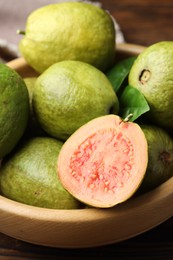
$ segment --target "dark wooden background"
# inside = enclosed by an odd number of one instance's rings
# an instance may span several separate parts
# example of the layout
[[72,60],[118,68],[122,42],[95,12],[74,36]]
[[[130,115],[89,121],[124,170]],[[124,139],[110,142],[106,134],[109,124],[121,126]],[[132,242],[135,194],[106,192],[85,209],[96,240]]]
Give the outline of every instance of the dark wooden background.
[[[0,234],[0,259],[4,260],[9,259],[64,259],[105,259],[142,260],[146,259],[151,260],[173,260],[173,217],[155,228],[141,235],[120,243],[102,247],[89,249],[77,249],[73,250],[52,248],[33,245],[11,238],[3,234]],[[126,42],[138,44],[147,46],[158,41],[167,40],[173,40],[173,0],[102,0],[103,7],[108,10],[112,14],[119,24],[125,37]]]
[[151,0],[102,0],[101,2],[106,10],[107,8],[120,25],[124,35],[127,42],[144,45],[147,46],[154,43],[158,41],[167,40],[173,40],[173,0],[157,0],[159,1]]

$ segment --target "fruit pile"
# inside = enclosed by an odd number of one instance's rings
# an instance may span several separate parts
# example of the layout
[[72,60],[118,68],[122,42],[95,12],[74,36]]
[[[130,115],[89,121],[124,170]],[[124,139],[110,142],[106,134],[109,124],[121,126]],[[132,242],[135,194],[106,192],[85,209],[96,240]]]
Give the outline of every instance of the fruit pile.
[[173,42],[159,42],[148,47],[136,57],[132,57],[116,62],[115,29],[110,15],[102,9],[91,4],[78,2],[67,2],[45,6],[36,10],[28,17],[23,39],[19,43],[20,52],[27,62],[39,75],[22,79],[18,73],[4,64],[0,64],[0,156],[1,160],[0,177],[0,191],[2,195],[18,202],[40,207],[60,209],[73,209],[82,208],[87,205],[95,207],[106,208],[114,206],[127,200],[134,194],[138,196],[155,188],[173,176],[173,140],[171,134],[173,127],[173,119],[172,115],[173,105]]

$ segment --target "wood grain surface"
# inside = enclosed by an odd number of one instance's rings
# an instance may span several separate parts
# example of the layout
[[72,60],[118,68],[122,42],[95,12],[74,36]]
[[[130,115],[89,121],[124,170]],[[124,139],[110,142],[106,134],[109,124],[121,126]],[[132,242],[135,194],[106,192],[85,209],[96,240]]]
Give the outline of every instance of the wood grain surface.
[[172,233],[173,227],[173,220],[171,219],[156,228],[136,237],[117,244],[112,244],[112,245],[89,249],[61,249],[38,246],[23,242],[9,237],[2,234],[0,236],[0,259],[38,259],[58,259],[62,260],[75,259],[92,259],[103,259],[107,260],[112,259],[121,260],[142,260],[146,259],[153,260],[173,260],[173,237]]
[[[147,232],[143,234],[120,243],[102,247],[89,249],[58,249],[33,245],[9,237],[3,234],[0,234],[0,259],[4,260],[9,259],[64,259],[105,259],[142,260],[146,259],[153,260],[173,260],[173,218],[170,218],[169,220]],[[126,42],[144,45],[147,46],[155,42],[165,40],[173,40],[173,1],[171,0],[124,0],[119,1],[113,0],[101,0],[103,7],[109,11],[119,24],[125,37]]]
[[103,0],[100,1],[105,9],[109,10],[112,15],[117,21],[119,23],[124,35],[126,41],[132,43],[139,44],[147,46],[154,43],[158,41],[167,40],[173,40],[173,29],[172,25],[173,21],[173,1],[171,0],[157,1],[153,0],[123,0],[119,1],[113,0]]

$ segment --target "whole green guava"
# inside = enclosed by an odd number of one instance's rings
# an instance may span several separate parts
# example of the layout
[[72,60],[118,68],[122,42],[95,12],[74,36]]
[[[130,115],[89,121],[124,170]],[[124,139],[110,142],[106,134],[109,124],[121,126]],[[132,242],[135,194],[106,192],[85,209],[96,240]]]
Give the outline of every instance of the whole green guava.
[[39,207],[59,209],[71,209],[78,208],[81,204],[66,191],[61,184],[57,175],[57,163],[58,155],[63,143],[55,139],[48,137],[36,137],[32,138],[21,144],[17,151],[6,160],[2,161],[2,166],[0,170],[0,190],[4,196],[11,199],[22,203]]
[[93,118],[111,113],[118,114],[119,102],[117,97],[110,82],[103,72],[91,65],[80,61],[63,61],[52,65],[37,78],[34,89],[33,96],[33,107],[35,116],[45,132],[54,137],[60,139],[65,140],[75,131],[81,126]]
[[173,41],[162,41],[154,44],[148,47],[138,56],[133,65],[130,71],[129,76],[129,84],[141,91],[145,97],[150,107],[150,111],[146,113],[148,117],[151,122],[167,129],[173,129],[173,118],[172,114],[173,108],[173,55]]
[[104,10],[92,4],[80,2],[66,2],[64,3],[59,3],[47,5],[33,11],[28,17],[26,24],[25,36],[22,39],[19,44],[19,49],[22,55],[30,66],[34,68],[37,72],[41,73],[53,64],[63,60],[80,60],[91,64],[104,71],[112,65],[115,57],[115,28],[111,16]]
[[24,81],[16,71],[4,64],[0,64],[0,159],[2,158],[11,152],[19,141],[23,135],[27,125],[29,116],[29,97],[26,85]]
[[159,127],[151,125],[145,125],[140,125],[144,133],[147,140],[148,146],[148,158],[149,156],[147,170],[140,188],[139,187],[139,192],[146,192],[151,190],[157,187],[166,181],[173,176],[173,140],[171,136],[166,131]]

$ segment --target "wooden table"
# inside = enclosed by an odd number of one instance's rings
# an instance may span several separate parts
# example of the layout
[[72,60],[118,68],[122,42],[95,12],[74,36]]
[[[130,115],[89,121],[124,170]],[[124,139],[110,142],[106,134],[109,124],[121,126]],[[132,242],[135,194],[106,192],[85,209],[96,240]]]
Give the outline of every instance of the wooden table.
[[128,42],[147,46],[156,42],[166,40],[173,40],[173,30],[172,26],[173,20],[173,0],[163,0],[165,1],[159,0],[158,1],[152,0],[123,0],[119,1],[113,0],[103,0],[99,2],[101,2],[104,8],[109,10],[110,12],[120,25],[122,30],[125,37],[126,42]]
[[[0,259],[4,260],[7,259],[85,259],[107,259],[142,260],[146,259],[153,260],[173,260],[173,218],[170,219],[149,231],[136,237],[120,243],[91,249],[61,249],[38,246],[23,242],[9,237],[3,234],[0,234]],[[102,0],[103,7],[107,9],[112,14],[119,24],[125,37],[126,42],[139,44],[147,46],[155,42],[165,40],[173,40],[173,1],[171,0],[124,0],[119,1],[113,0]]]

